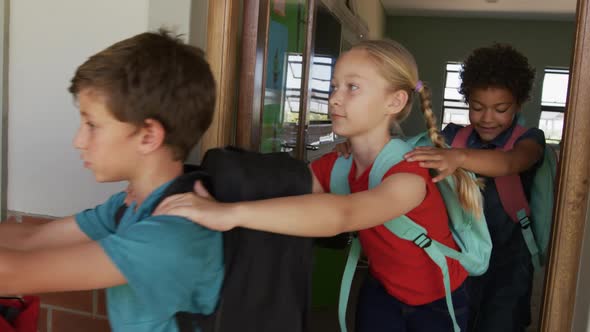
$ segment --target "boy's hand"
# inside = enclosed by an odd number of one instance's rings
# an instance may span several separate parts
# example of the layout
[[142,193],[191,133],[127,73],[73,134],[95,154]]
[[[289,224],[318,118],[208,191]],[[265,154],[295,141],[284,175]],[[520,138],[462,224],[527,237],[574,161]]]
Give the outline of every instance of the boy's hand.
[[462,164],[465,159],[465,156],[462,150],[453,148],[449,149],[445,148],[425,147],[417,147],[417,148],[403,156],[408,162],[418,161],[421,167],[434,169],[438,172],[437,176],[433,178],[433,182],[438,182],[442,180],[446,177],[453,174],[457,168],[461,167]]
[[220,203],[214,200],[204,187],[200,181],[196,181],[194,188],[194,193],[188,193],[175,195],[168,197],[161,202],[152,215],[174,215],[186,218],[207,228],[218,231],[226,231],[236,227],[235,218],[231,217],[228,204]]
[[343,156],[346,158],[348,158],[349,157],[351,153],[351,148],[350,143],[348,140],[342,143],[338,143],[335,147],[334,150],[338,155],[339,156]]

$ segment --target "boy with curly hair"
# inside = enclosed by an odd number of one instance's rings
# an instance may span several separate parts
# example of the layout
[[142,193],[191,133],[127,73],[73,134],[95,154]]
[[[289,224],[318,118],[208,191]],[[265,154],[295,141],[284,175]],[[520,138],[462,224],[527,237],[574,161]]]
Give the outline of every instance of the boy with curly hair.
[[[0,295],[82,290],[107,288],[108,313],[112,331],[177,332],[178,328],[175,316],[178,312],[209,314],[216,308],[224,272],[221,234],[204,228],[184,218],[172,216],[151,216],[152,212],[173,180],[183,174],[183,161],[211,123],[215,102],[215,80],[201,50],[185,44],[179,39],[164,31],[157,33],[143,33],[119,42],[92,56],[76,70],[69,89],[77,101],[80,113],[80,125],[74,139],[74,146],[79,150],[85,167],[93,172],[97,182],[128,181],[134,193],[119,192],[102,204],[72,216],[41,225],[15,224],[0,224]],[[124,203],[130,203],[122,215],[117,215]]]
[[[437,170],[439,174],[433,181],[439,181],[460,167],[474,172],[485,179],[484,198],[484,211],[493,244],[493,249],[488,271],[482,276],[469,278],[468,287],[470,295],[470,331],[485,332],[498,332],[524,331],[531,321],[530,304],[533,274],[531,256],[519,224],[505,211],[495,182],[496,178],[511,175],[519,175],[515,180],[521,182],[526,197],[530,200],[531,188],[534,176],[543,159],[545,146],[544,132],[536,128],[518,129],[517,116],[530,96],[535,74],[526,57],[509,45],[496,44],[474,50],[467,58],[462,67],[460,92],[469,106],[470,127],[464,127],[451,123],[442,131],[447,143],[452,146],[457,136],[465,135],[465,147],[448,149],[419,148],[405,156],[410,161],[420,161],[421,166]],[[523,130],[510,149],[502,149],[508,145],[514,130]]]

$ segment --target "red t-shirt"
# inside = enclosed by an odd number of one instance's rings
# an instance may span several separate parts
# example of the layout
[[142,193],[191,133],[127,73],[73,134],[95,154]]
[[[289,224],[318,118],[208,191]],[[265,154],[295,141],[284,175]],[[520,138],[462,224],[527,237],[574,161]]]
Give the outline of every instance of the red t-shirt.
[[[371,274],[384,286],[388,293],[397,299],[409,305],[420,305],[430,303],[444,297],[445,293],[442,276],[440,269],[427,255],[424,251],[412,242],[399,238],[382,225],[368,229],[359,231],[359,237],[364,253],[369,259],[369,266]],[[415,162],[402,161],[394,166],[385,174],[384,178],[396,173],[410,173],[418,175],[424,178],[427,185],[427,191],[424,201],[406,215],[418,224],[427,229],[429,236],[433,239],[449,247],[458,249],[448,226],[448,218],[443,200],[427,169],[421,167]],[[337,156],[336,153],[330,153],[312,163],[312,171],[321,184],[325,192],[330,192],[330,175]],[[460,286],[467,277],[467,272],[458,261],[447,258],[452,291]],[[356,168],[354,162],[348,177],[350,189],[352,193],[368,190],[369,168],[355,180]]]

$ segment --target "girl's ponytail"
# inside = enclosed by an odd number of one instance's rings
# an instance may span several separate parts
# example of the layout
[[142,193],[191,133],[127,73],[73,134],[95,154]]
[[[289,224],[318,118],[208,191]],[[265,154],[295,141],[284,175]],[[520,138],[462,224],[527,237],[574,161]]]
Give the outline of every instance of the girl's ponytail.
[[[462,207],[466,210],[472,212],[477,218],[481,217],[482,205],[483,205],[482,198],[480,191],[481,185],[478,181],[469,175],[464,169],[458,168],[452,175],[456,186],[456,190]],[[431,94],[430,90],[423,82],[418,81],[415,91],[419,94],[421,101],[421,108],[424,115],[429,136],[435,147],[440,148],[446,148],[445,140],[439,131],[437,126],[436,119],[432,111]]]

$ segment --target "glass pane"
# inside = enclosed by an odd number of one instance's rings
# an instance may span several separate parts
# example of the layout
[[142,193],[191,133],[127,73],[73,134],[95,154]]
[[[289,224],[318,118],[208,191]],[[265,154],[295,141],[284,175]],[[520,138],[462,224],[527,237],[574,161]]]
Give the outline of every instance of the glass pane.
[[469,113],[468,109],[447,108],[445,107],[444,109],[442,125],[443,130],[447,124],[452,123],[460,125],[469,125]]
[[332,126],[328,111],[331,81],[336,61],[342,49],[342,27],[340,21],[322,5],[318,4],[316,8],[315,36],[313,48],[314,52],[311,70],[311,93],[309,106],[306,116],[307,127],[305,140],[306,144],[306,154],[305,159],[311,161],[324,154],[333,151],[335,136],[332,130]]
[[284,1],[271,1],[267,50],[266,59],[266,70],[264,98],[264,106],[262,112],[261,135],[261,144],[260,148],[261,152],[290,151],[296,142],[302,78],[302,54],[304,49],[305,33],[305,26],[307,11],[304,0],[286,0]]
[[446,85],[444,85],[448,88],[454,88],[458,89],[459,88],[461,84],[461,80],[458,72],[447,72],[446,79]]
[[315,56],[311,71],[312,80],[311,84],[312,92],[308,116],[310,121],[325,121],[329,120],[328,115],[328,100],[330,92],[330,85],[333,68],[333,59],[329,57],[319,56]]
[[453,62],[453,63],[446,63],[446,76],[444,93],[443,98],[443,114],[441,126],[443,130],[449,123],[453,123],[463,125],[469,125],[468,110],[468,106],[464,101],[463,96],[458,92],[461,84],[460,72],[462,64]]
[[461,69],[462,64],[460,63],[447,63],[446,68],[447,71],[452,71],[459,72]]
[[543,106],[565,107],[567,96],[567,91],[569,75],[568,71],[562,70],[549,70],[551,69],[545,71],[543,82],[541,104]]
[[447,100],[452,100],[459,101],[463,100],[463,96],[460,94],[458,89],[456,88],[450,88],[446,87],[444,91],[444,99]]
[[549,143],[558,143],[561,141],[564,122],[564,112],[542,111],[539,123],[539,129],[543,130],[545,134],[546,140]]

